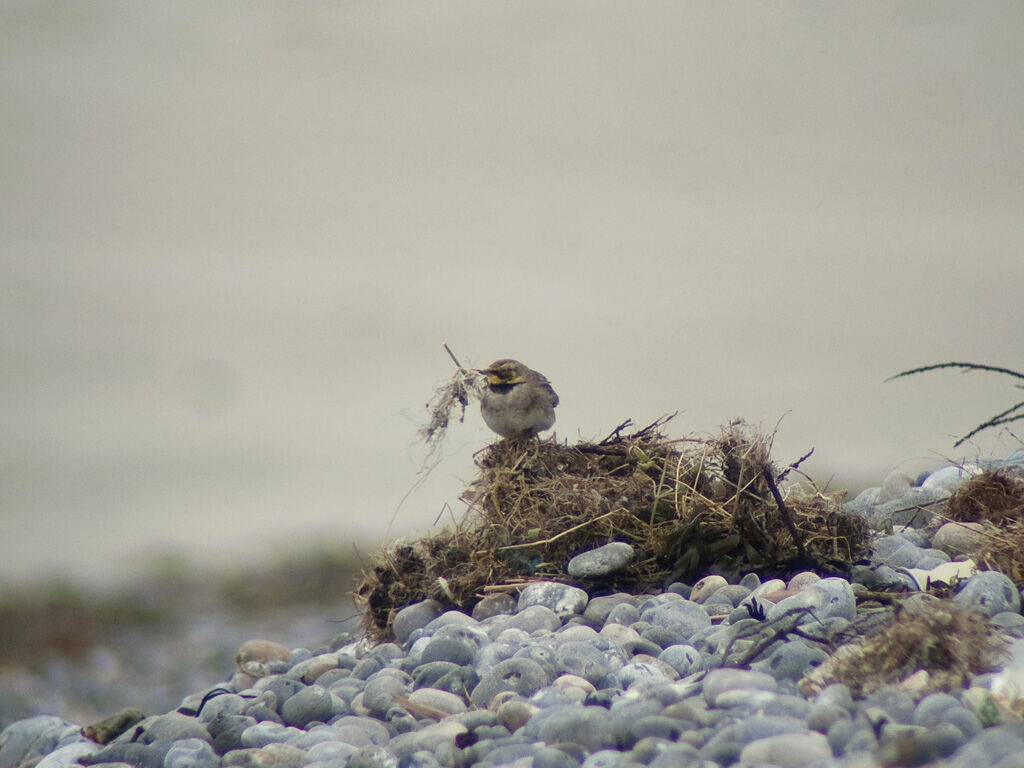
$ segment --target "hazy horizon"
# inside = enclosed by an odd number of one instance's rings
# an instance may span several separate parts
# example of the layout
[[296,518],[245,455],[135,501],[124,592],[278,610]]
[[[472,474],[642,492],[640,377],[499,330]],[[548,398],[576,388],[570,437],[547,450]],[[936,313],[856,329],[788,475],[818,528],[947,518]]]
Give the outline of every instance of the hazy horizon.
[[207,564],[250,562],[310,546],[357,546],[362,553],[459,512],[457,494],[472,475],[472,454],[491,438],[474,409],[452,433],[444,461],[413,495],[424,451],[413,443],[423,404],[452,371],[443,342],[472,365],[512,356],[548,375],[561,398],[555,432],[569,440],[602,436],[628,417],[639,425],[678,410],[671,433],[712,432],[736,416],[775,428],[775,459],[784,464],[815,448],[804,470],[837,488],[877,484],[895,467],[914,475],[948,457],[1005,456],[1021,446],[1011,434],[991,432],[956,450],[954,439],[1022,398],[1009,377],[939,371],[885,384],[900,370],[959,359],[1024,370],[1024,132],[1023,8],[1018,3],[710,4],[697,2],[513,4],[208,3],[113,0],[69,5],[23,0],[0,8],[0,98],[6,140],[0,147],[0,322],[0,579],[22,580],[60,571],[83,581],[130,575],[159,552]]

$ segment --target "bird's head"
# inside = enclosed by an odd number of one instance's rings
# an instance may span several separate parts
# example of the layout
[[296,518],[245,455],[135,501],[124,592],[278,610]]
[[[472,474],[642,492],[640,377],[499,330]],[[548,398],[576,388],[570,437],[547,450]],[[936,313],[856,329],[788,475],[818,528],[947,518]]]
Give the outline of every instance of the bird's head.
[[526,367],[518,361],[510,359],[502,359],[494,362],[487,368],[478,371],[486,377],[489,386],[511,385],[525,382]]

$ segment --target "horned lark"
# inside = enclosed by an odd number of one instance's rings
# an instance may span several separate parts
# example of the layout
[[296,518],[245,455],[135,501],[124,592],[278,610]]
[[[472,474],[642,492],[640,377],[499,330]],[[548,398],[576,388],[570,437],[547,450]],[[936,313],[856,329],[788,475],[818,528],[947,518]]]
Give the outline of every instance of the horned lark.
[[486,380],[481,403],[481,414],[488,427],[502,437],[514,439],[530,438],[552,427],[555,421],[554,409],[560,401],[546,377],[515,360],[501,359],[491,364],[488,368],[480,370]]

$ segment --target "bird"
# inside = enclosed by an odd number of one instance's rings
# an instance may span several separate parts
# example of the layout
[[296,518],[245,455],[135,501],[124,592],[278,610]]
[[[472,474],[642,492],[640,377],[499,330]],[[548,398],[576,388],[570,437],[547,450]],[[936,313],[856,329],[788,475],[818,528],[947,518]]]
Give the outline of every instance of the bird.
[[486,425],[501,437],[517,440],[533,438],[540,432],[551,428],[555,422],[554,409],[560,400],[545,376],[512,359],[499,359],[486,368],[477,370],[486,377],[481,402],[481,414]]

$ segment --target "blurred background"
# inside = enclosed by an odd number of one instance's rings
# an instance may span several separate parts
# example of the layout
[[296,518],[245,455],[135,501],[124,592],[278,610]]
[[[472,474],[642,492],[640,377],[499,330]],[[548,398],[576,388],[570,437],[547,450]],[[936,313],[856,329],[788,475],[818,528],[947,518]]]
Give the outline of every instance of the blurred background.
[[601,437],[628,417],[641,425],[678,409],[672,434],[712,432],[736,416],[778,430],[774,457],[783,464],[816,449],[802,468],[831,489],[878,485],[893,468],[913,474],[949,459],[1004,456],[1022,445],[1011,433],[992,431],[954,450],[955,438],[1021,399],[1010,377],[942,371],[884,383],[902,369],[956,359],[1024,369],[1024,97],[1024,9],[1018,2],[749,4],[696,2],[338,3],[5,0],[0,9],[0,522],[0,576],[9,602],[44,588],[110,596],[171,579],[186,611],[211,584],[243,583],[238,638],[261,632],[260,611],[314,597],[333,595],[305,636],[291,620],[273,638],[292,646],[331,636],[347,608],[348,572],[388,540],[426,530],[463,513],[457,497],[474,472],[473,454],[491,439],[474,407],[450,432],[441,463],[423,479],[424,448],[414,442],[427,399],[453,372],[443,342],[469,366],[513,356],[548,375],[561,397],[556,432],[566,440]]

